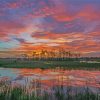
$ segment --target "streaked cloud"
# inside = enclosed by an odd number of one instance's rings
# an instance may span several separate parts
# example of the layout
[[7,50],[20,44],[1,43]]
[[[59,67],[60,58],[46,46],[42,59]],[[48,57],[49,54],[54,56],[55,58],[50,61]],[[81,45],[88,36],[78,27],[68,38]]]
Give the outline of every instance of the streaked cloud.
[[7,47],[10,50],[28,50],[44,48],[50,48],[61,47],[70,50],[75,50],[81,52],[92,52],[90,53],[99,52],[100,50],[100,45],[99,47],[100,39],[100,10],[99,12],[100,7],[99,5],[100,1],[98,0],[76,0],[78,1],[70,0],[20,0],[22,1],[16,0],[2,0],[0,3],[0,50],[6,50]]

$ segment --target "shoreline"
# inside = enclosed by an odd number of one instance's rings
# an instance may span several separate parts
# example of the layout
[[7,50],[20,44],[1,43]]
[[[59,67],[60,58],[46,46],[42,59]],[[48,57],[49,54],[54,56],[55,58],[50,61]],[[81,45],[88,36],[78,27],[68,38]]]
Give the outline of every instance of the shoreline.
[[75,61],[37,61],[39,60],[35,61],[30,60],[32,61],[15,61],[17,62],[13,61],[3,60],[4,61],[0,61],[0,68],[3,68],[1,67],[6,68],[33,68],[31,69],[35,68],[48,69],[53,68],[51,69],[55,68],[54,69],[58,67],[61,68],[66,69],[70,69],[68,70],[73,69],[75,69],[73,70],[78,69],[93,70],[100,70],[100,63],[90,63]]

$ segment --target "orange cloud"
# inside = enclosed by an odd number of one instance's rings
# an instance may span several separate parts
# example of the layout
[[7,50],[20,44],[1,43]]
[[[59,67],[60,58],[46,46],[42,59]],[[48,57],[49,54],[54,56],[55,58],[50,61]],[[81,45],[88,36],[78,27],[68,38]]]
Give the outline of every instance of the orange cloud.
[[[72,14],[70,14],[70,11],[68,10],[67,11],[64,11],[64,8],[63,7],[61,7],[61,10],[59,11],[59,10],[56,9],[58,12],[56,12],[52,15],[58,21],[66,22],[66,21],[72,21],[76,19],[78,19],[80,18],[84,20],[87,20],[90,21],[90,20],[99,20],[100,12],[95,10],[95,6],[93,4],[90,4],[90,5],[86,5],[82,8],[83,9],[77,12],[75,14],[72,15]],[[60,11],[62,11],[60,12]],[[70,6],[69,6],[70,7]]]
[[87,5],[83,8],[84,9],[80,11],[77,16],[82,17],[87,20],[99,20],[100,12],[96,11],[95,12],[95,7],[92,6],[94,5]]

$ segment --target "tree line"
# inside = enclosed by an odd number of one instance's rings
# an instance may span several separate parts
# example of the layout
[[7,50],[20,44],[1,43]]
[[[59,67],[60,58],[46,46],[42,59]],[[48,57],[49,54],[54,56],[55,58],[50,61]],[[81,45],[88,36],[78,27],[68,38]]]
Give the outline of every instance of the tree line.
[[69,58],[80,58],[81,54],[79,52],[75,52],[67,51],[63,49],[59,49],[61,50],[38,50],[40,51],[34,50],[28,54],[23,53],[22,55],[21,53],[21,57],[29,59],[40,59],[38,60],[47,59],[62,59],[63,60]]

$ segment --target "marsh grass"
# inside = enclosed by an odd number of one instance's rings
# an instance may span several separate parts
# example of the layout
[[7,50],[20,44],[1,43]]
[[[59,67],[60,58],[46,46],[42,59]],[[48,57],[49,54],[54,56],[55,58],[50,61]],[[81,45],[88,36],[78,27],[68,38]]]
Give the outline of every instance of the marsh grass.
[[96,70],[100,69],[100,63],[90,63],[75,61],[49,61],[51,60],[44,61],[40,61],[36,60],[38,61],[32,60],[22,60],[24,61],[20,60],[17,61],[13,60],[4,60],[0,59],[0,67],[11,68],[38,68],[36,67],[44,69],[49,68],[64,67],[62,68],[69,69],[91,69]]
[[[27,91],[30,89],[25,86],[17,85],[19,86],[12,86],[10,82],[6,81],[3,82],[2,80],[0,83],[0,100],[100,100],[100,94],[98,93],[94,93],[91,91],[90,91],[88,87],[86,87],[84,88],[84,92],[78,92],[77,88],[75,93],[75,90],[73,94],[73,90],[71,86],[70,86],[66,88],[65,87],[61,85],[62,86],[55,86],[53,87],[53,91],[51,92],[47,92],[49,91],[44,90],[42,95],[38,93],[38,92],[38,90],[33,91],[29,92],[31,91]],[[37,92],[37,94],[35,94],[36,92]],[[36,84],[38,84],[37,82]]]

